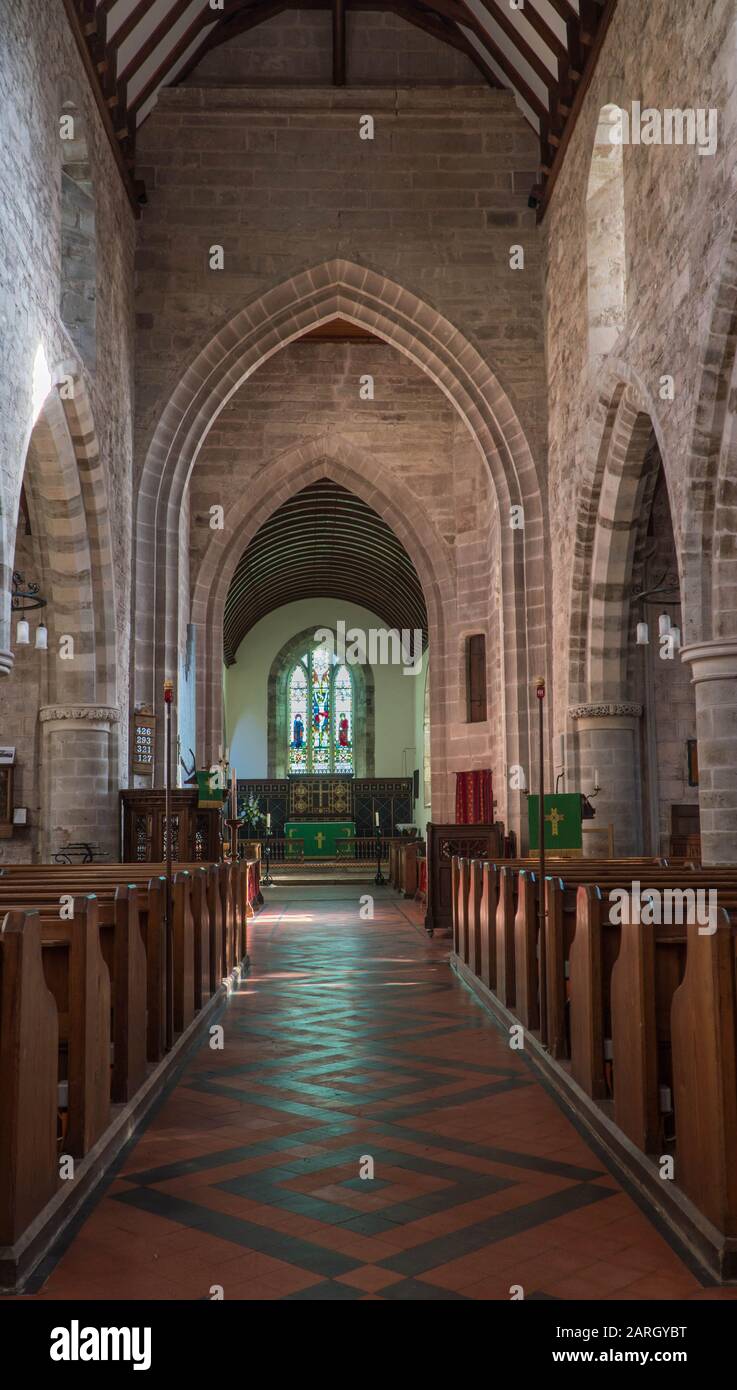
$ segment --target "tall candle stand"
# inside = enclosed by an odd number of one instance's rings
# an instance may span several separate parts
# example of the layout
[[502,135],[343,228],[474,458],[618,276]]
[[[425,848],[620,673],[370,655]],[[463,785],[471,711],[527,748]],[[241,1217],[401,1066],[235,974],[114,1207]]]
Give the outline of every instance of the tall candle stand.
[[376,842],[377,864],[377,872],[374,880],[375,886],[384,886],[386,881],[381,869],[382,859],[382,837],[380,823],[379,825],[378,818],[375,826]]

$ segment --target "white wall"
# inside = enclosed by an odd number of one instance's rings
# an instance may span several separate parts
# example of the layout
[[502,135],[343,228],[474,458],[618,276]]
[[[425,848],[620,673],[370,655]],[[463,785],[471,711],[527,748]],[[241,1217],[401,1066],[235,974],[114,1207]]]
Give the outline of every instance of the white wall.
[[[235,664],[225,671],[224,686],[226,742],[230,745],[230,756],[240,778],[267,777],[267,692],[270,667],[282,646],[297,634],[309,628],[334,627],[340,618],[350,627],[385,628],[385,624],[370,610],[341,600],[314,598],[285,605],[255,625],[238,648]],[[416,699],[422,701],[424,690],[424,670],[416,676],[404,675],[401,666],[373,666],[375,693],[375,776],[411,776],[416,766],[421,767],[422,744],[416,733]]]

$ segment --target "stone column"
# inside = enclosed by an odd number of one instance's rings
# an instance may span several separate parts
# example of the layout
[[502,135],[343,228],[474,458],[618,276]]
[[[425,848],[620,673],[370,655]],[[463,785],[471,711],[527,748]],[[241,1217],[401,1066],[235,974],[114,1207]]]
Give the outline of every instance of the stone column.
[[38,711],[43,733],[41,753],[41,830],[39,850],[41,862],[48,862],[56,851],[69,842],[88,841],[99,845],[114,859],[118,857],[118,809],[117,726],[120,716],[118,708],[76,703],[43,707]]
[[[12,573],[6,566],[0,564],[0,678],[5,675],[9,675],[12,670],[14,662],[14,654],[10,649],[12,638],[12,622],[10,589]],[[2,546],[2,532],[0,526],[0,549]]]
[[737,864],[737,639],[711,641],[690,645],[682,649],[682,660],[691,667],[693,685],[695,690],[698,749],[702,861],[704,865],[717,864]]
[[[595,784],[595,774],[598,770],[601,791],[592,803],[596,811],[596,820],[588,823],[604,829],[611,823],[614,827],[614,848],[617,858],[641,853],[643,844],[639,736],[639,722],[642,716],[642,706],[634,703],[576,705],[568,711],[576,726],[576,787],[567,780],[568,789],[590,792]],[[593,858],[607,854],[606,837],[584,834],[584,854]]]

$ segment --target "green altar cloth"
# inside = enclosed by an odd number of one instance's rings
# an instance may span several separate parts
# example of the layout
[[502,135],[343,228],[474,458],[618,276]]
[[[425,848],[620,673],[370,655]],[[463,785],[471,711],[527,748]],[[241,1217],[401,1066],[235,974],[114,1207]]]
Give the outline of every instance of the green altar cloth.
[[[355,836],[355,822],[286,822],[285,833],[287,839],[304,840],[304,854],[306,858],[335,857],[337,852],[336,845],[339,840]],[[290,853],[287,847],[287,859]]]
[[[567,794],[552,794],[544,796],[545,842],[545,849],[552,852],[578,850],[582,850],[582,805],[580,792]],[[539,800],[537,796],[530,795],[528,799],[529,834],[529,849],[534,852],[538,850],[539,830]]]

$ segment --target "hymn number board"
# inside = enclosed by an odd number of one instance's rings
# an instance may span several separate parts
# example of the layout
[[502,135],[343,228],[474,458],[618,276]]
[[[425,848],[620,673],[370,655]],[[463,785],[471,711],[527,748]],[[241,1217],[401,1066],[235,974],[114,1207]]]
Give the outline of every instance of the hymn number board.
[[142,711],[135,714],[133,721],[131,756],[131,766],[133,774],[142,775],[149,775],[153,773],[154,762],[156,715]]

